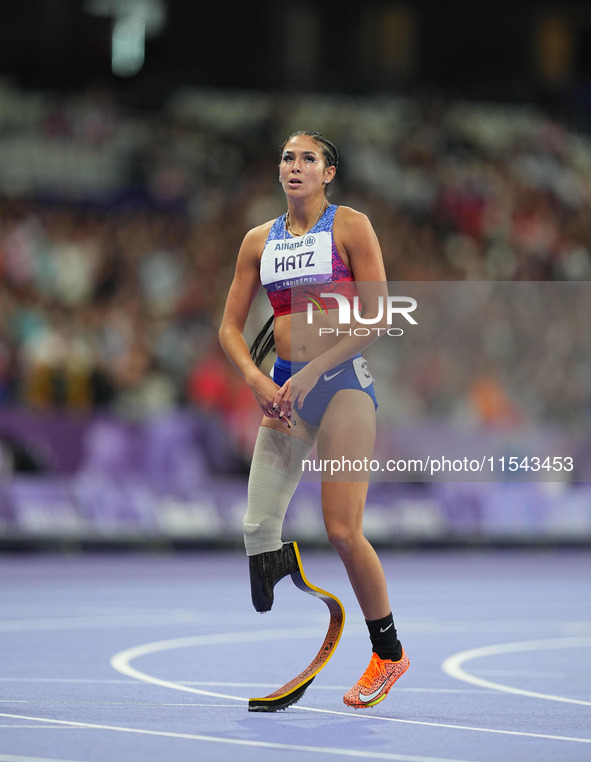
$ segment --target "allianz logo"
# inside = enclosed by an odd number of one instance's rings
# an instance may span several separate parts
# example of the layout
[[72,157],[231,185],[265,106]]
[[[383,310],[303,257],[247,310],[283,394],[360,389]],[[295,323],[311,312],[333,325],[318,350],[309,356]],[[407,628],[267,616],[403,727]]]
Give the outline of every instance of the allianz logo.
[[297,241],[291,241],[293,242],[286,241],[280,242],[276,244],[274,250],[276,251],[293,250],[299,248],[303,246],[309,247],[315,245],[316,241],[314,236],[309,235]]

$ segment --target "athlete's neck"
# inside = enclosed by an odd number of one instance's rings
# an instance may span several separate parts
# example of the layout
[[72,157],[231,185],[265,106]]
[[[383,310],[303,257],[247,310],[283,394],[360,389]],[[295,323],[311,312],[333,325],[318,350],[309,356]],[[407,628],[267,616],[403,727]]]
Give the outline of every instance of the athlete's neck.
[[321,198],[316,198],[312,200],[303,200],[297,204],[288,199],[288,211],[286,217],[286,229],[291,235],[300,236],[311,230],[318,221],[329,204],[323,193]]

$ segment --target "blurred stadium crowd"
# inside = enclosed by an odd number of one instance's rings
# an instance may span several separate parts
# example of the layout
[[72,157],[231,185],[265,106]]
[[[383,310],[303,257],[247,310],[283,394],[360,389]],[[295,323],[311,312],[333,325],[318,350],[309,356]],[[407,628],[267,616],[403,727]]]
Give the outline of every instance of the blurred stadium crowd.
[[[580,281],[591,279],[591,136],[576,132],[534,107],[451,101],[440,99],[275,96],[270,94],[178,91],[161,114],[134,113],[101,88],[66,96],[23,92],[4,83],[0,88],[0,405],[87,412],[103,408],[136,420],[186,404],[238,420],[258,417],[249,393],[217,348],[217,329],[240,241],[247,229],[285,211],[276,171],[281,141],[294,129],[321,129],[340,147],[342,162],[332,200],[367,212],[380,238],[390,281]],[[436,412],[447,384],[440,378],[440,384],[422,383],[423,408]],[[406,397],[419,386],[419,376],[410,372],[396,382],[407,384]],[[261,303],[260,322],[271,312]],[[562,335],[570,329],[566,313]]]

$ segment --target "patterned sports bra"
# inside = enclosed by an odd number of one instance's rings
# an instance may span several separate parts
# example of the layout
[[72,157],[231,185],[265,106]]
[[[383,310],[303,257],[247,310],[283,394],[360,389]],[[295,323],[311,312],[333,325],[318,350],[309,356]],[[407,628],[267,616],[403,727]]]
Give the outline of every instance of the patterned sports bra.
[[281,216],[274,222],[265,244],[260,265],[261,282],[267,292],[275,317],[305,311],[310,303],[317,304],[322,293],[337,293],[345,295],[351,303],[357,293],[352,272],[343,262],[334,243],[333,226],[337,205],[329,205],[312,229],[303,236],[294,237],[286,229],[286,215]]

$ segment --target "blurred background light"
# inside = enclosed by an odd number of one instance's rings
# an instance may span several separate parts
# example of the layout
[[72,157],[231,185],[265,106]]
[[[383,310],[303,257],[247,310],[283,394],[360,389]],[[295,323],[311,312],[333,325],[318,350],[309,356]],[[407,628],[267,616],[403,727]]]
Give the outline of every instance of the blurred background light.
[[145,25],[142,19],[131,16],[118,19],[114,24],[112,38],[112,70],[115,75],[125,77],[134,75],[142,68],[145,57]]
[[111,66],[113,74],[122,77],[129,77],[139,73],[145,61],[145,45],[146,37],[153,37],[160,33],[166,25],[167,11],[164,0],[87,0],[84,9],[91,15],[108,17],[113,19],[111,51]]

